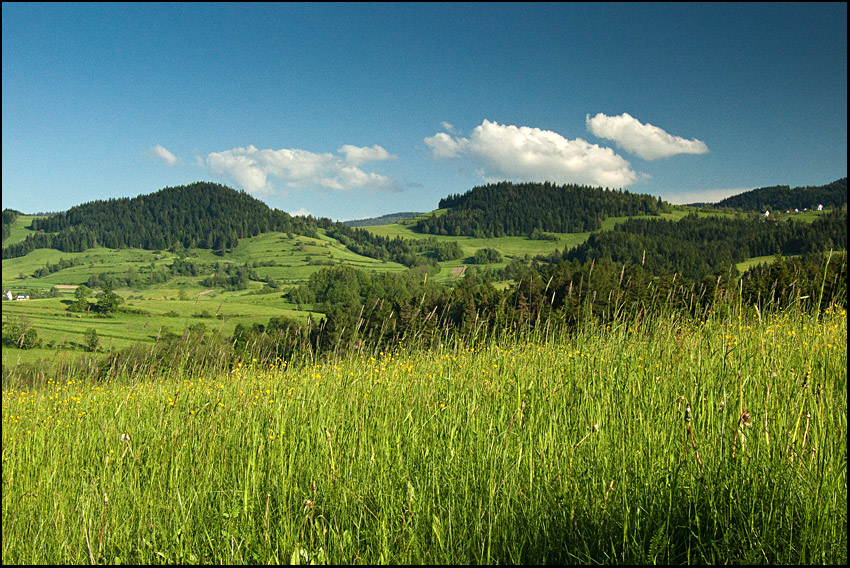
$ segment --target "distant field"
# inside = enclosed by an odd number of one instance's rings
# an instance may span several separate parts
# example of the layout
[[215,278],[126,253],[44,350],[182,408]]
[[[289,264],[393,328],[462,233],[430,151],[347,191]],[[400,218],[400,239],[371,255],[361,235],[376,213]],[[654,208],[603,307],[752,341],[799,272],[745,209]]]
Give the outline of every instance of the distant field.
[[[141,267],[162,266],[169,264],[175,258],[173,254],[135,249],[110,249],[99,247],[79,253],[69,253],[51,249],[36,249],[24,257],[2,260],[2,281],[4,289],[19,287],[47,290],[57,284],[74,285],[85,282],[93,274],[126,272],[130,270],[138,271]],[[49,264],[57,264],[62,259],[81,262],[81,264],[67,268],[44,277],[38,278],[32,277],[36,270]]]
[[30,234],[35,232],[27,228],[32,222],[33,219],[44,218],[43,216],[23,215],[19,215],[16,220],[11,226],[10,236],[2,243],[3,247],[22,241]]
[[4,348],[2,352],[3,365],[54,358],[60,352],[69,350],[75,354],[81,354],[86,330],[95,327],[101,342],[101,351],[105,352],[126,347],[134,343],[153,343],[159,335],[167,332],[180,333],[189,326],[203,324],[208,332],[218,332],[225,336],[231,335],[237,324],[250,325],[257,323],[266,324],[271,317],[286,316],[305,321],[309,312],[296,310],[278,295],[252,295],[246,291],[224,292],[196,295],[194,299],[181,301],[165,290],[158,290],[166,294],[119,294],[126,298],[123,308],[135,313],[120,312],[109,318],[66,312],[66,301],[61,298],[3,302],[3,319],[18,316],[27,317],[37,329],[43,348],[25,350]]
[[[741,274],[754,267],[763,264],[770,265],[774,261],[775,257],[774,255],[770,255],[766,256],[753,257],[743,262],[737,264],[736,267]],[[797,256],[795,255],[789,255],[792,256]]]
[[[55,286],[63,286],[62,297],[56,298],[3,303],[3,321],[12,316],[25,316],[31,320],[45,348],[31,350],[3,349],[3,365],[55,357],[61,353],[78,354],[86,329],[95,328],[100,336],[102,350],[118,349],[135,342],[152,342],[161,331],[181,332],[188,326],[203,322],[207,330],[229,335],[238,323],[266,323],[270,317],[282,315],[306,319],[307,312],[298,310],[283,297],[288,289],[306,282],[312,274],[327,266],[343,264],[366,270],[397,272],[407,270],[403,265],[359,256],[320,230],[318,239],[272,232],[240,240],[235,251],[220,256],[208,250],[196,249],[186,251],[186,258],[209,264],[217,263],[253,264],[259,277],[272,277],[280,288],[273,293],[259,294],[265,283],[252,280],[246,290],[227,292],[220,289],[204,294],[208,288],[199,282],[208,275],[171,277],[167,282],[144,287],[119,286],[117,292],[125,301],[126,312],[105,318],[70,313],[66,309],[76,286],[87,281],[93,274],[122,276],[135,273],[142,275],[172,265],[177,255],[168,251],[96,248],[80,253],[66,253],[50,249],[38,249],[23,257],[2,261],[2,286],[16,294],[26,291],[46,291]],[[500,268],[516,260],[524,261],[580,245],[591,233],[555,234],[556,240],[534,240],[524,237],[479,238],[423,235],[415,232],[411,228],[421,216],[391,224],[363,228],[371,233],[389,238],[418,239],[433,238],[440,242],[457,241],[463,250],[463,258],[440,263],[440,271],[433,278],[441,283],[457,280],[471,257],[481,248],[493,248],[501,253],[503,261],[487,267]],[[33,216],[22,215],[12,226],[11,236],[3,245],[25,239]],[[722,212],[707,212],[688,207],[678,206],[660,217],[677,221],[688,214],[732,216]],[[77,264],[39,278],[33,276],[38,269],[59,263],[63,259]],[[774,258],[770,256],[754,258],[738,264],[739,272]],[[603,221],[603,230],[610,230],[628,217],[613,217]],[[797,218],[812,221],[818,212],[798,213]],[[438,210],[423,215],[442,215],[444,211]],[[507,287],[511,282],[500,282],[497,287]]]
[[[93,248],[81,253],[68,253],[50,249],[37,249],[24,257],[4,260],[2,264],[2,286],[16,294],[27,291],[47,291],[55,286],[60,287],[61,297],[3,303],[2,321],[18,316],[28,317],[37,331],[43,347],[29,350],[3,349],[2,364],[7,365],[83,354],[84,333],[91,327],[97,330],[102,352],[120,349],[137,342],[153,342],[159,334],[167,332],[181,333],[189,326],[203,323],[208,331],[230,336],[237,324],[266,324],[271,317],[287,316],[306,321],[309,311],[300,311],[281,296],[291,287],[306,282],[310,275],[326,266],[343,264],[367,270],[398,272],[407,269],[402,265],[357,255],[320,231],[319,239],[296,235],[291,239],[284,233],[266,233],[253,238],[241,239],[234,252],[219,256],[208,250],[198,249],[188,250],[185,258],[208,264],[216,263],[253,264],[259,277],[272,277],[281,288],[276,292],[259,294],[265,283],[251,280],[246,290],[233,291],[215,290],[211,293],[199,282],[209,274],[194,276],[174,276],[164,283],[141,287],[118,286],[117,292],[125,301],[124,310],[108,318],[67,312],[67,305],[73,297],[76,286],[87,281],[92,274],[122,276],[132,273],[144,274],[171,265],[177,257],[173,252],[130,249]],[[20,216],[13,226],[12,236],[4,244],[25,238],[31,217]],[[45,266],[58,264],[63,258],[78,264],[39,278],[33,274]]]
[[[373,226],[366,226],[362,228],[376,235],[393,239],[398,237],[411,240],[434,238],[439,242],[457,241],[463,249],[463,257],[459,259],[440,263],[441,270],[436,278],[440,281],[452,280],[452,270],[460,267],[467,266],[466,261],[480,248],[491,248],[499,251],[503,257],[503,262],[489,265],[494,268],[504,267],[512,261],[528,259],[538,255],[547,255],[556,250],[574,247],[584,242],[589,236],[590,232],[568,234],[564,233],[551,233],[558,238],[552,241],[530,239],[524,236],[515,236],[492,238],[479,238],[464,236],[427,235],[415,232],[412,228],[420,217],[443,214],[445,210],[438,210],[418,217],[387,225]],[[609,219],[607,223],[611,226],[616,222]]]
[[[330,237],[323,235],[318,239],[302,236],[289,237],[285,234],[272,232],[239,241],[239,246],[231,253],[219,256],[208,250],[194,249],[187,251],[187,259],[208,263],[234,263],[241,265],[250,262],[254,264],[273,263],[277,266],[257,266],[255,271],[262,276],[270,276],[286,284],[303,283],[313,273],[329,263],[338,264],[342,263],[365,269],[395,271],[405,270],[401,264],[380,261],[355,254]],[[47,290],[58,284],[73,285],[85,282],[92,274],[137,272],[172,264],[177,255],[167,251],[153,251],[138,249],[109,249],[100,247],[77,253],[68,253],[50,249],[38,249],[23,257],[5,260],[2,264],[2,284],[4,289],[27,288]],[[49,264],[57,264],[62,258],[82,263],[40,278],[32,277],[36,270]],[[173,288],[176,284],[201,286],[196,284],[203,276],[186,280],[176,279],[163,286]]]

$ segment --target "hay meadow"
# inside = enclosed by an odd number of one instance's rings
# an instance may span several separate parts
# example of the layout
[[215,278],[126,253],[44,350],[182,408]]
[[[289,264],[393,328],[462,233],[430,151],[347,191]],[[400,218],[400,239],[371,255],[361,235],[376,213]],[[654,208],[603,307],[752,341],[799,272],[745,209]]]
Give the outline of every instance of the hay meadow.
[[564,563],[724,563],[841,564],[847,561],[847,313],[841,308],[812,313],[795,309],[766,313],[731,307],[692,320],[672,312],[570,330],[544,325],[516,334],[348,353],[319,361],[247,361],[232,368],[195,369],[189,359],[164,371],[126,372],[106,382],[46,372],[40,382],[4,384],[2,412],[2,559],[4,564],[393,563],[475,564]]

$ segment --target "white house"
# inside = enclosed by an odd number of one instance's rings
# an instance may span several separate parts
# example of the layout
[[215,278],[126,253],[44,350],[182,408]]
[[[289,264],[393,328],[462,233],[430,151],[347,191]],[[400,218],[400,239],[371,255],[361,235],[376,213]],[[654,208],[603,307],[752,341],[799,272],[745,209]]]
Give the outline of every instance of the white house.
[[14,298],[11,291],[10,290],[6,290],[4,293],[5,296],[7,300],[13,300]]
[[823,210],[823,206],[822,204],[818,204],[817,209],[818,211],[822,211]]
[[764,212],[764,216],[767,217],[769,217],[769,210],[768,210]]

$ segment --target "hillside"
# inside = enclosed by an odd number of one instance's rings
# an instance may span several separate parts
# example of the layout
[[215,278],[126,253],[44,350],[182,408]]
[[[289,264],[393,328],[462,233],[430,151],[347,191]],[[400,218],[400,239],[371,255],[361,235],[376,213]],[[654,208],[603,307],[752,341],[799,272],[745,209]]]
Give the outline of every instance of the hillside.
[[199,182],[185,186],[168,187],[149,195],[85,203],[58,214],[33,220],[30,228],[35,232],[24,239],[3,249],[3,259],[19,257],[39,248],[51,248],[66,252],[79,252],[99,246],[115,249],[132,247],[150,250],[164,249],[178,245],[188,249],[194,247],[221,250],[234,249],[240,239],[272,230],[306,235],[315,234],[315,223],[305,218],[291,216],[284,212],[271,209],[260,201],[246,194],[218,184]]
[[548,183],[523,183],[501,182],[476,187],[461,195],[450,195],[440,201],[438,208],[448,210],[441,216],[432,215],[419,220],[414,228],[417,232],[439,235],[462,235],[480,237],[495,237],[539,234],[543,232],[570,233],[599,230],[607,217],[642,215],[654,215],[670,210],[670,206],[659,198],[623,191],[576,185],[559,185]]
[[651,267],[655,273],[680,273],[686,277],[698,280],[708,275],[716,275],[729,270],[731,266],[752,257],[765,256],[780,251],[784,254],[799,255],[811,252],[826,252],[830,250],[845,250],[847,246],[847,216],[845,207],[821,215],[811,222],[801,221],[791,218],[783,220],[766,219],[759,215],[741,215],[730,218],[690,215],[676,222],[662,219],[642,218],[630,219],[611,230],[594,233],[583,243],[564,253],[564,258],[585,263],[605,256],[618,263],[637,263]]
[[[214,251],[220,256],[235,250],[241,240],[271,232],[284,233],[290,240],[295,235],[318,238],[321,231],[335,239],[352,252],[361,256],[413,266],[424,261],[407,243],[388,239],[323,218],[295,217],[275,209],[243,192],[222,185],[206,182],[197,182],[186,186],[168,187],[154,193],[135,197],[90,202],[51,216],[32,218],[26,237],[3,248],[3,260],[22,257],[38,249],[53,249],[67,253],[77,253],[100,247],[111,249],[173,250],[202,249]],[[4,216],[4,239],[11,233],[17,213],[10,210]]]
[[[179,276],[220,276],[208,280],[207,286],[237,275],[230,266],[214,266],[219,260],[232,265],[253,265],[242,272],[241,280],[264,282],[303,282],[309,272],[294,280],[287,271],[270,267],[293,266],[289,254],[301,255],[308,239],[320,239],[329,250],[319,257],[304,255],[303,262],[312,267],[342,263],[364,264],[358,258],[411,267],[422,266],[443,278],[476,261],[476,256],[500,260],[490,263],[495,269],[537,258],[552,259],[554,253],[585,262],[606,256],[618,262],[637,262],[654,271],[679,271],[697,280],[755,256],[769,256],[778,250],[791,255],[846,248],[846,210],[764,224],[764,220],[718,212],[712,219],[687,208],[672,209],[668,204],[652,196],[581,186],[505,182],[474,188],[462,195],[451,195],[440,201],[440,209],[405,220],[362,228],[313,217],[295,217],[271,208],[247,194],[218,184],[200,182],[136,197],[90,202],[47,217],[29,217],[10,210],[4,211],[4,285],[18,284],[27,277],[69,285],[98,282],[92,275],[112,274],[114,286],[138,289],[167,282]],[[110,262],[100,260],[107,251],[151,251],[160,256],[154,263],[146,255],[119,254],[119,271],[94,268]],[[267,234],[275,243],[258,256],[257,248],[246,244]],[[74,281],[59,281],[51,275],[58,273],[79,274]],[[828,186],[830,192],[846,187],[846,178]],[[141,265],[126,262],[135,255]],[[486,248],[499,253],[482,255]],[[99,251],[77,257],[83,251]],[[576,224],[571,231],[562,226]]]
[[377,217],[345,221],[341,223],[347,226],[352,227],[381,226],[396,223],[405,220],[424,214],[420,212],[400,212],[398,213],[388,214]]
[[790,188],[789,186],[775,186],[758,188],[723,199],[713,206],[720,208],[725,207],[740,209],[746,211],[776,211],[815,209],[820,206],[827,207],[840,207],[847,203],[847,177],[822,186],[810,186]]
[[[246,194],[215,184],[190,184],[134,199],[90,203],[44,219],[8,213],[7,249],[39,238],[60,246],[78,234],[104,235],[93,239],[95,245],[79,252],[66,252],[57,248],[32,248],[26,255],[3,259],[3,289],[31,295],[31,302],[4,302],[4,330],[7,323],[39,331],[39,347],[3,349],[3,365],[83,352],[86,334],[95,329],[101,341],[99,350],[112,353],[138,343],[158,343],[162,338],[190,330],[211,332],[238,345],[262,345],[283,358],[292,347],[284,332],[320,317],[320,329],[313,328],[308,339],[315,349],[343,348],[366,337],[383,344],[425,328],[429,333],[461,333],[474,329],[488,333],[530,324],[543,316],[574,322],[583,317],[608,318],[621,310],[667,302],[694,310],[694,298],[703,298],[721,285],[727,294],[738,294],[737,265],[753,257],[772,260],[778,251],[789,257],[784,269],[760,270],[758,278],[747,280],[748,301],[785,304],[799,296],[846,301],[846,261],[842,255],[826,260],[829,251],[846,248],[846,208],[766,220],[760,215],[677,208],[646,216],[645,209],[634,215],[606,216],[599,231],[563,233],[533,230],[530,235],[487,237],[477,236],[424,235],[413,230],[423,220],[451,215],[453,209],[441,209],[393,224],[354,228],[327,219],[294,218],[269,209]],[[162,239],[176,238],[172,246],[149,249],[128,245],[138,234],[151,234],[157,219],[186,219],[185,231],[175,221],[157,228]],[[226,236],[194,242],[193,230],[228,222],[234,234],[245,235],[228,244]],[[97,302],[108,288],[126,301],[112,314],[98,313]],[[197,192],[207,190],[207,207],[188,207],[190,213],[182,217],[174,209],[183,195],[201,200]],[[76,286],[85,285],[93,291],[86,311],[73,310]],[[633,198],[613,191],[591,192],[614,203]],[[121,235],[123,246],[104,247],[96,239]],[[501,202],[521,208],[521,198],[507,199],[516,188],[512,183]],[[132,229],[122,233],[108,217],[120,218]],[[262,224],[283,219],[293,232]],[[658,207],[658,200],[638,196],[633,202]],[[775,286],[773,274],[791,274],[794,277]],[[273,329],[284,330],[281,339],[270,340]],[[232,201],[234,214],[221,215]],[[455,195],[442,203],[464,201]],[[101,231],[91,219],[104,222]],[[822,287],[828,268],[829,285]]]

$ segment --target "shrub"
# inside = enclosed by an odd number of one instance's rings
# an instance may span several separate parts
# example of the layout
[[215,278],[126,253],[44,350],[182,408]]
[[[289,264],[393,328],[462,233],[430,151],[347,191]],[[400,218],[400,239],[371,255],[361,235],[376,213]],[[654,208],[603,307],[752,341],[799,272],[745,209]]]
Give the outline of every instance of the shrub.
[[490,248],[481,248],[476,251],[472,259],[472,264],[485,264],[498,263],[502,261],[502,257],[498,250]]
[[38,347],[40,343],[37,332],[28,318],[24,317],[16,317],[4,322],[2,328],[2,344],[6,347],[16,347],[22,349],[28,349]]

